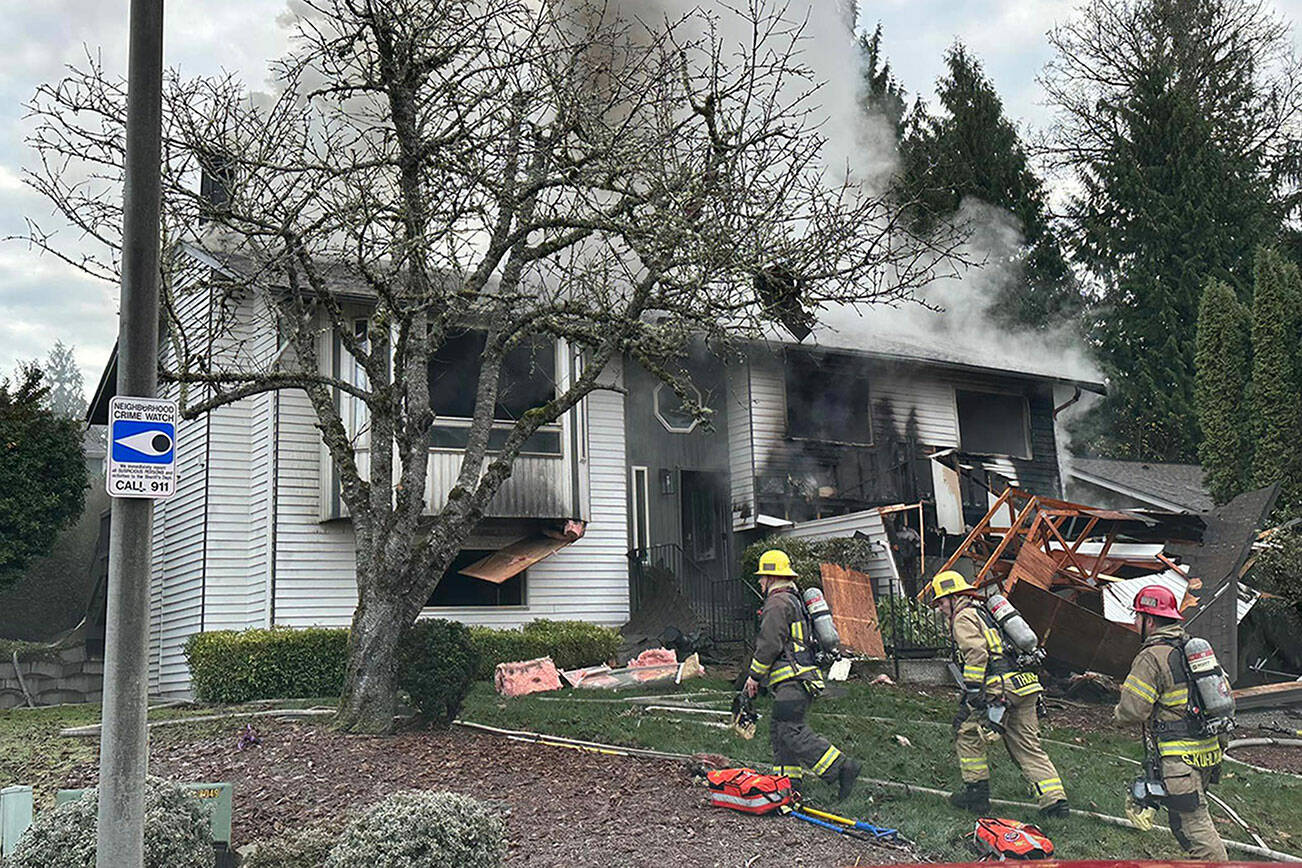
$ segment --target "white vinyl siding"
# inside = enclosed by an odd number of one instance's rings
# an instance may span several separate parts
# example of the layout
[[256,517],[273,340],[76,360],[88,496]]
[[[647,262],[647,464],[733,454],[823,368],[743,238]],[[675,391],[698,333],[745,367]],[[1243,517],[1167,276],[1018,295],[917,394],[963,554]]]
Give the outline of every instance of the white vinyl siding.
[[893,582],[898,588],[899,578],[898,567],[894,559],[881,515],[875,510],[868,510],[805,522],[779,531],[781,535],[794,538],[813,540],[853,537],[856,532],[861,532],[871,539],[872,556],[868,568],[868,574],[878,597],[887,592]]

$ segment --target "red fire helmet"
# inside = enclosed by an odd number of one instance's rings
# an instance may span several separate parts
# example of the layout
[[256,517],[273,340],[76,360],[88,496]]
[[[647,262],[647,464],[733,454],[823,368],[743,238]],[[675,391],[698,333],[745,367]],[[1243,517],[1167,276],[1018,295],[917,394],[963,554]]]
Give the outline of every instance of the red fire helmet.
[[1143,587],[1136,595],[1133,602],[1133,608],[1135,612],[1179,620],[1183,620],[1174,594],[1166,587],[1156,584]]

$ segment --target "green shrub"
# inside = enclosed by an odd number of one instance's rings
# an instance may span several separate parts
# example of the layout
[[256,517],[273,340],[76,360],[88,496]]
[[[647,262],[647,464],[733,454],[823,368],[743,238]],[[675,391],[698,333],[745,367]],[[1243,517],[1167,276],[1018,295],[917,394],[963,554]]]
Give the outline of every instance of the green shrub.
[[[215,861],[208,814],[199,802],[176,783],[150,777],[145,794],[144,868],[211,868]],[[20,840],[16,850],[5,864],[11,868],[96,868],[97,789],[89,789],[78,799],[41,813]]]
[[479,654],[473,643],[470,630],[463,624],[439,619],[417,621],[404,635],[398,650],[399,687],[408,693],[412,702],[426,720],[449,724],[457,715],[475,677],[479,661]]
[[337,835],[320,828],[308,828],[263,841],[258,841],[250,854],[242,859],[240,868],[322,868],[338,839]]
[[505,826],[502,820],[475,799],[454,793],[412,792],[396,794],[369,808],[348,825],[326,861],[326,868],[483,868],[500,868],[505,851]]
[[[340,696],[345,678],[348,638],[347,629],[319,628],[278,628],[210,632],[191,635],[184,649],[190,669],[193,689],[200,702],[237,703],[265,699],[327,697]],[[471,649],[477,656],[474,678],[489,679],[498,663],[551,656],[559,668],[570,669],[602,663],[614,657],[622,640],[617,630],[584,622],[537,620],[515,630],[498,630],[482,627],[467,628]],[[424,636],[423,631],[435,631],[424,639],[415,638],[403,641],[434,641],[431,637],[444,628],[418,628],[419,624],[452,623],[443,621],[420,621],[412,636]],[[448,672],[459,671],[460,664],[450,664]],[[408,676],[400,669],[400,684]],[[418,683],[423,676],[410,674]]]
[[614,657],[623,641],[617,630],[585,622],[571,621],[553,621],[540,619],[529,623],[517,630],[498,630],[482,627],[470,628],[474,643],[481,654],[477,676],[482,679],[491,678],[495,667],[500,663],[550,656],[559,669],[573,669],[603,663]]
[[951,632],[945,617],[929,606],[905,597],[896,597],[877,601],[878,620],[884,643],[895,648],[947,648],[952,642]]
[[236,703],[262,699],[338,696],[342,691],[346,666],[348,631],[343,629],[314,628],[300,629],[277,628],[269,630],[215,631],[191,635],[184,650],[191,673],[192,687],[197,698],[207,702]]

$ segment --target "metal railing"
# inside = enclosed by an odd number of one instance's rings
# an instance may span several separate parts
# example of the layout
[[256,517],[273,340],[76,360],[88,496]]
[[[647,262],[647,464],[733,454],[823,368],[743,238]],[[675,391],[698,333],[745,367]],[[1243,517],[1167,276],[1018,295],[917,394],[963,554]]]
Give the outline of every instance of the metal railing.
[[735,642],[748,640],[756,604],[748,600],[746,587],[734,577],[717,578],[689,557],[677,543],[664,543],[629,551],[631,608],[636,611],[667,582],[671,584],[688,602],[704,631],[716,642]]

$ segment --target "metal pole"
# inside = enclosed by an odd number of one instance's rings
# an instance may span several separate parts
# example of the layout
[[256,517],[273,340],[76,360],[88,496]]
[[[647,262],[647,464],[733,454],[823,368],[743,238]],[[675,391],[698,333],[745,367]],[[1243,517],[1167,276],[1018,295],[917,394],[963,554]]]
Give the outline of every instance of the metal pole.
[[[143,867],[144,788],[147,765],[147,665],[153,500],[115,497],[112,504],[108,575],[106,644],[98,817],[97,868],[139,868]],[[150,398],[156,396],[159,305],[160,185],[163,0],[130,0],[129,54],[117,395]]]

